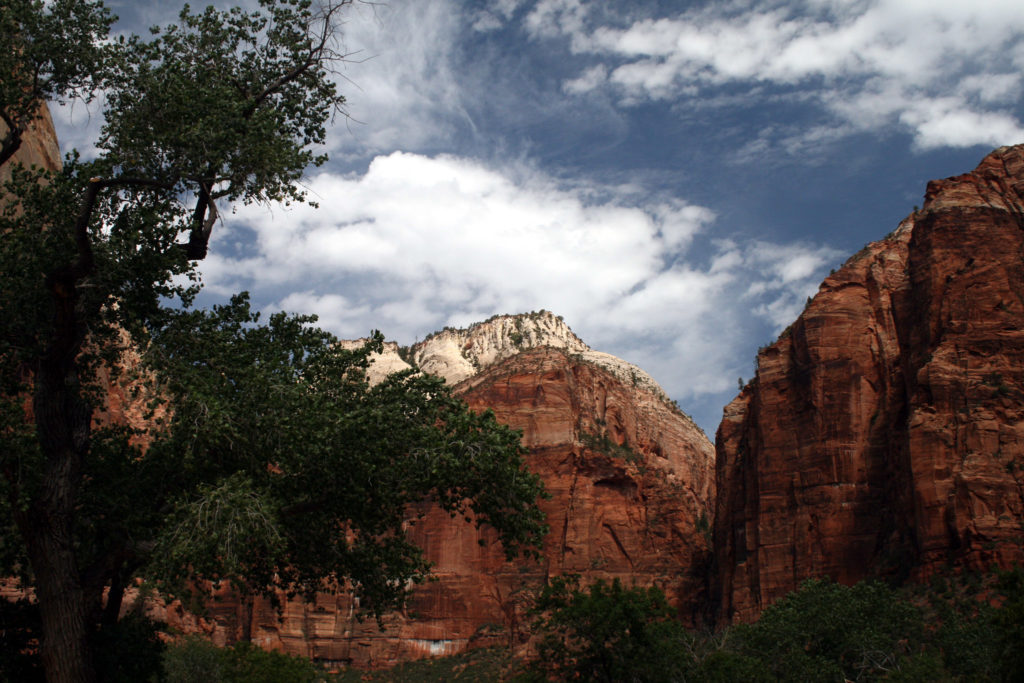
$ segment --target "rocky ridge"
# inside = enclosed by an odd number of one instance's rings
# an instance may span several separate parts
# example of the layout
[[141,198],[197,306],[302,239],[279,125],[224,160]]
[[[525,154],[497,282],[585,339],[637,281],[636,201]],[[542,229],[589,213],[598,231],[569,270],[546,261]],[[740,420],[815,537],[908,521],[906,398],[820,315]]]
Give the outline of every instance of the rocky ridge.
[[[652,376],[635,365],[610,354],[593,350],[574,333],[562,317],[545,310],[537,312],[508,315],[497,315],[464,328],[447,327],[430,335],[410,347],[402,347],[394,342],[386,342],[382,353],[373,355],[368,374],[371,382],[378,381],[388,374],[415,366],[422,371],[444,378],[448,384],[455,385],[493,366],[526,350],[544,347],[564,350],[578,360],[601,367],[623,381],[651,392],[668,403],[672,401]],[[346,348],[355,348],[366,339],[341,341]]]
[[828,576],[847,584],[875,575],[920,579],[951,566],[977,570],[1024,560],[1024,241],[1024,146],[993,151],[972,173],[929,183],[923,208],[904,220],[890,236],[867,246],[827,279],[797,321],[758,355],[756,376],[726,408],[717,436],[716,560],[719,571],[716,595],[723,618],[750,619],[810,576]]

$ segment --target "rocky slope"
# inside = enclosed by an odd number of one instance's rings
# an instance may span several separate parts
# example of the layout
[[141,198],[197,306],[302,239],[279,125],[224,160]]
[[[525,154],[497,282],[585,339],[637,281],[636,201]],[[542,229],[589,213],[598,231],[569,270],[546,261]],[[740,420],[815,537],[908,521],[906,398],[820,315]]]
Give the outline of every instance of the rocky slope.
[[716,595],[723,618],[749,619],[808,577],[828,575],[847,584],[877,574],[921,578],[947,565],[977,569],[1024,559],[1024,146],[995,150],[972,173],[928,184],[924,207],[909,217],[887,238],[867,246],[827,279],[799,319],[759,355],[757,376],[727,408],[717,435],[717,497],[714,535],[719,576]]
[[[288,603],[280,620],[270,604],[258,600],[252,616],[253,639],[265,647],[311,656],[325,662],[370,667],[437,654],[450,654],[476,645],[502,643],[519,646],[525,642],[530,601],[549,575],[574,572],[588,579],[620,577],[626,584],[659,585],[682,608],[689,611],[704,588],[702,571],[710,555],[710,502],[714,484],[713,448],[705,436],[641,371],[618,359],[591,351],[552,314],[535,314],[536,327],[517,342],[507,336],[530,326],[507,315],[463,331],[446,330],[413,350],[426,366],[441,357],[453,361],[443,367],[457,367],[465,349],[482,369],[455,387],[473,408],[494,410],[499,420],[523,431],[529,467],[542,476],[552,498],[542,503],[551,527],[540,561],[507,562],[493,534],[432,508],[410,533],[435,565],[436,580],[415,588],[407,611],[387,617],[383,632],[373,621],[359,622],[348,597],[323,595],[315,604]],[[215,606],[205,623],[173,609],[159,615],[193,629],[207,630],[219,643],[235,639],[246,613],[229,599]],[[381,366],[396,367],[397,347],[384,352]],[[544,339],[565,344],[517,350]]]

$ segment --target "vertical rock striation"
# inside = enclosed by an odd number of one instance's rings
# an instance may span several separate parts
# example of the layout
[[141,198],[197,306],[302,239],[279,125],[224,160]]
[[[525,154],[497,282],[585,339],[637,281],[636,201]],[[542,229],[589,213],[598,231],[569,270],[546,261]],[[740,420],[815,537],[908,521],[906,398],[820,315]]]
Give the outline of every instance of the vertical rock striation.
[[757,375],[726,408],[717,436],[717,494],[714,538],[718,574],[716,595],[723,618],[749,619],[810,576],[829,576],[847,584],[876,574],[920,578],[948,564],[975,570],[1024,559],[1024,153],[1021,146],[996,149],[972,173],[929,184],[923,209],[906,218],[890,236],[867,246],[827,279],[799,319],[759,354]]
[[[495,534],[429,506],[413,511],[425,515],[410,528],[410,538],[424,549],[436,579],[414,588],[406,611],[386,616],[382,631],[373,620],[360,622],[349,596],[321,595],[315,603],[287,602],[280,617],[268,601],[256,600],[251,631],[259,646],[312,657],[329,664],[379,667],[433,655],[452,654],[474,646],[499,643],[517,647],[527,641],[531,601],[551,574],[579,573],[587,580],[620,578],[628,585],[659,585],[688,618],[705,588],[703,571],[710,557],[710,502],[714,487],[714,453],[708,438],[668,400],[647,374],[617,358],[589,350],[557,317],[543,313],[532,316],[547,336],[529,337],[530,316],[517,326],[515,316],[502,316],[467,330],[446,330],[411,350],[437,358],[449,346],[447,367],[457,366],[469,340],[479,354],[472,373],[455,388],[475,410],[493,409],[499,421],[522,430],[529,468],[541,476],[552,498],[541,502],[551,528],[539,560],[506,561]],[[208,621],[201,625],[219,643],[234,641],[245,611],[228,597],[214,605]],[[397,349],[387,348],[379,361],[388,367],[399,367]],[[171,611],[160,614],[172,624],[189,616]],[[518,330],[524,337],[507,338]]]

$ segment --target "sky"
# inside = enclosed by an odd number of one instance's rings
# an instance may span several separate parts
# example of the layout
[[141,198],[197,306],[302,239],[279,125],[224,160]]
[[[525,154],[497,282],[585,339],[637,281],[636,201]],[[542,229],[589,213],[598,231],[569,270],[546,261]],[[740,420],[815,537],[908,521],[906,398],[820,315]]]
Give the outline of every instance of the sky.
[[[921,202],[927,180],[969,172],[995,146],[1024,143],[1024,4],[1018,0],[844,0],[674,2],[666,0],[390,0],[384,3],[356,2],[345,10],[342,38],[348,58],[338,70],[349,116],[336,118],[328,139],[329,162],[304,181],[318,207],[240,207],[215,228],[211,255],[201,264],[209,303],[246,288],[261,309],[319,314],[321,325],[344,338],[358,338],[376,329],[406,346],[447,325],[462,326],[499,314],[546,309],[558,313],[589,346],[632,362],[649,372],[713,440],[724,407],[753,374],[756,352],[796,318],[823,278],[868,242],[882,238]],[[174,19],[173,3],[111,0],[123,31]],[[84,146],[97,113],[80,104],[54,111],[64,146]]]

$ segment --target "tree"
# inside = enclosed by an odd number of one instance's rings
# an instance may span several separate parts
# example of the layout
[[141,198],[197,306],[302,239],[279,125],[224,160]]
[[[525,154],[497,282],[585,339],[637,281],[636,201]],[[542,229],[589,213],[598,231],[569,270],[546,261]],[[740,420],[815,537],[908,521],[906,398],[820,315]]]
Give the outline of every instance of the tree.
[[624,588],[617,578],[609,585],[601,579],[586,588],[579,588],[579,576],[553,577],[538,599],[534,609],[540,616],[534,627],[541,636],[534,671],[539,679],[576,680],[618,682],[669,681],[684,680],[695,666],[688,647],[692,638],[677,619],[659,588]]
[[879,582],[862,582],[850,587],[823,578],[804,581],[798,589],[764,610],[756,624],[734,626],[732,648],[743,657],[760,660],[777,681],[823,681],[872,680],[892,675],[921,644],[924,636],[924,626],[921,614],[913,605],[903,600],[889,587]]
[[86,3],[73,0],[53,0],[47,12],[40,11],[43,2],[37,0],[5,0],[0,7],[0,34],[10,41],[0,55],[0,119],[7,127],[0,141],[0,166],[9,161],[17,151],[28,127],[39,114],[40,104],[49,100],[75,96],[90,99],[103,77],[105,56],[100,42],[106,36],[113,20],[109,12],[98,3]]
[[[230,580],[260,592],[276,586],[303,593],[350,578],[379,611],[400,600],[406,580],[422,577],[427,566],[402,534],[403,504],[428,497],[497,527],[509,551],[538,542],[544,527],[534,503],[539,481],[523,469],[519,442],[489,416],[472,414],[436,381],[402,374],[371,390],[360,373],[378,339],[356,354],[343,352],[307,318],[276,316],[261,328],[243,297],[211,312],[182,310],[194,300],[195,260],[205,257],[221,204],[305,200],[297,183],[307,167],[326,160],[312,150],[325,141],[327,122],[344,104],[330,77],[339,54],[336,27],[345,0],[314,7],[309,0],[260,0],[260,10],[183,10],[177,23],[149,36],[107,38],[113,18],[100,3],[77,0],[6,0],[0,7],[0,25],[13,44],[0,65],[0,109],[5,126],[2,162],[10,177],[0,209],[0,496],[6,530],[0,549],[5,568],[22,574],[36,590],[42,627],[40,655],[49,681],[89,681],[95,677],[90,647],[98,623],[115,621],[122,588],[142,569],[172,578]],[[104,124],[91,161],[72,153],[59,172],[22,168],[15,158],[23,133],[46,99],[90,95],[104,92]],[[169,423],[141,434],[113,425],[99,430],[92,419],[103,401],[104,375],[132,365],[135,352],[142,353],[136,385],[156,382],[155,398],[168,401]],[[101,610],[103,589],[110,589],[107,614]],[[151,562],[159,548],[164,562]]]

